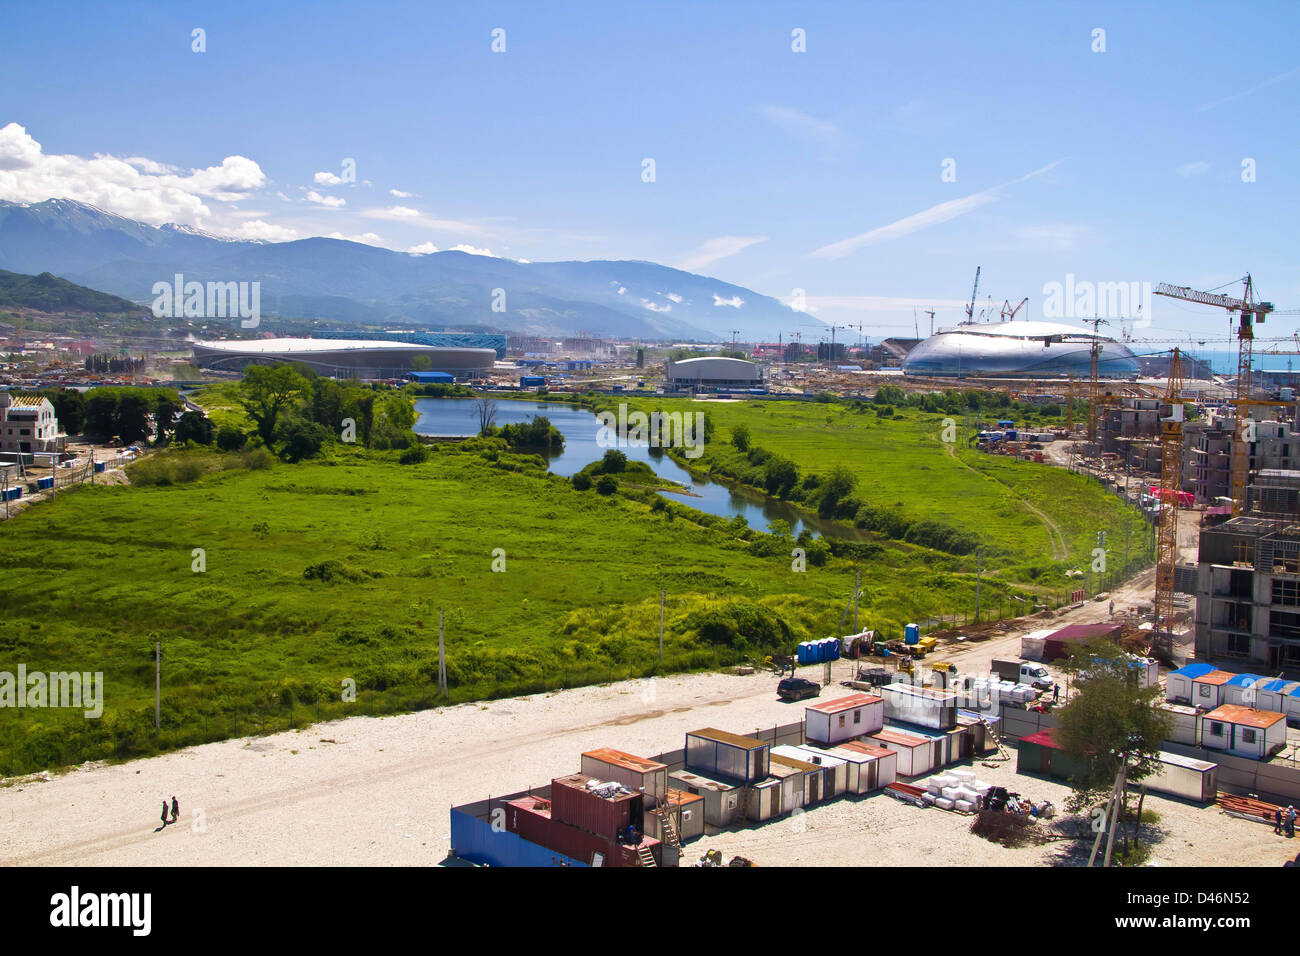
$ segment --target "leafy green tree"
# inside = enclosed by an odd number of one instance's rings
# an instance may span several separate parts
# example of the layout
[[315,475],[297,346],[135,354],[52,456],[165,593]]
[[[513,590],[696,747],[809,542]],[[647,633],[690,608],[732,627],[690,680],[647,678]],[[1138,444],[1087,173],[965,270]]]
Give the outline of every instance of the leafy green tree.
[[[1138,687],[1135,669],[1129,666],[1131,658],[1121,647],[1104,638],[1095,638],[1074,649],[1062,669],[1071,676],[1075,694],[1057,713],[1056,741],[1088,771],[1069,780],[1073,791],[1067,802],[1067,808],[1075,812],[1100,803],[1113,786],[1121,768],[1125,768],[1125,779],[1131,786],[1158,772],[1161,743],[1172,733],[1170,716],[1155,705],[1164,697],[1160,686]],[[1123,793],[1123,819],[1128,816],[1129,787]],[[1124,829],[1125,850],[1128,842],[1128,830]]]
[[155,440],[159,442],[166,441],[171,435],[176,419],[181,413],[184,407],[178,396],[173,393],[155,393],[154,409],[155,429]]
[[212,421],[198,411],[186,411],[179,418],[176,424],[173,437],[176,442],[181,443],[191,441],[201,445],[208,445],[212,444],[215,432],[215,427]]
[[217,447],[223,451],[237,451],[243,448],[247,442],[247,436],[238,428],[229,424],[225,424],[217,431],[216,440]]
[[330,441],[331,434],[325,427],[301,417],[293,416],[282,419],[277,431],[277,436],[282,443],[281,456],[284,460],[293,463],[317,456],[325,442]]
[[574,488],[579,491],[584,491],[589,490],[592,486],[592,479],[586,472],[578,472],[573,475],[571,481]]
[[749,427],[743,424],[738,424],[732,429],[731,440],[732,444],[738,451],[745,452],[749,450],[751,437]]
[[596,490],[599,494],[607,496],[615,493],[618,488],[618,481],[611,475],[604,473],[596,484]]
[[245,369],[240,388],[241,394],[240,403],[256,424],[258,433],[266,444],[270,445],[276,432],[276,427],[282,413],[291,408],[309,387],[307,380],[290,366],[281,364],[272,366],[252,365]]
[[115,421],[117,406],[117,390],[110,388],[97,388],[86,392],[84,429],[86,433],[104,439],[112,438],[116,434]]
[[124,444],[132,444],[146,440],[150,435],[149,417],[152,404],[149,397],[141,390],[133,389],[123,389],[118,396],[113,419],[114,423],[113,431]]

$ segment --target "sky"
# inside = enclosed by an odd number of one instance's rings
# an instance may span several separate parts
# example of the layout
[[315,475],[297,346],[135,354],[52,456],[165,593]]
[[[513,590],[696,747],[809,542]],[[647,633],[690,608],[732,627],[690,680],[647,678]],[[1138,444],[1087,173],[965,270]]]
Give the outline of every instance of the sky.
[[[1030,299],[1015,318],[1044,319],[1052,284],[1169,283],[1237,294],[1245,272],[1279,311],[1300,308],[1297,225],[1300,220],[1299,3],[479,3],[8,3],[0,39],[0,199],[25,202],[71,197],[149,223],[179,222],[219,234],[278,241],[329,235],[419,255],[454,248],[524,260],[642,259],[708,274],[804,308],[791,327],[817,320],[853,326],[841,339],[927,331],[960,322],[979,266],[978,316]],[[1143,312],[1109,315],[1110,331],[1152,344],[1228,339],[1225,311],[1155,296]],[[1083,326],[1085,303],[1069,302],[1045,317]],[[1259,335],[1291,336],[1300,316],[1274,316]]]

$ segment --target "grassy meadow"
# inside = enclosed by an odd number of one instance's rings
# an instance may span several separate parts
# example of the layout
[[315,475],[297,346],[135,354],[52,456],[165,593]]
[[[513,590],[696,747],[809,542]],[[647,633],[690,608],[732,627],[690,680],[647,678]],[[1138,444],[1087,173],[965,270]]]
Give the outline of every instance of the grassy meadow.
[[[834,632],[852,592],[856,565],[862,570],[861,625],[897,632],[902,623],[973,608],[974,558],[882,539],[869,557],[844,555],[792,571],[792,539],[760,534],[633,487],[608,496],[547,474],[536,456],[509,455],[478,441],[438,447],[423,464],[400,464],[398,454],[335,445],[323,458],[289,465],[264,453],[166,452],[138,464],[135,486],[82,486],[0,525],[0,606],[7,625],[0,637],[0,671],[103,671],[106,687],[102,718],[56,709],[0,710],[0,775],[105,758],[116,759],[351,714],[382,714],[436,706],[438,611],[444,612],[451,703],[680,670],[718,667]],[[729,429],[744,421],[755,444],[778,451],[814,471],[842,463],[858,476],[856,495],[951,521],[978,523],[985,553],[984,606],[1049,599],[1071,586],[1062,571],[1084,566],[1096,527],[1121,528],[1126,512],[1094,483],[1054,468],[948,449],[937,437],[942,417],[910,411],[885,421],[837,405],[782,403],[708,404],[669,401],[654,408],[706,408],[717,430],[709,455],[726,453]],[[154,731],[154,642],[163,644],[162,730]],[[1059,527],[1071,556],[1056,562],[1045,522],[1025,505],[1034,505]],[[659,588],[668,592],[663,666],[657,664]],[[217,412],[223,422],[243,423],[236,405]],[[344,700],[347,681],[355,682],[355,700]]]

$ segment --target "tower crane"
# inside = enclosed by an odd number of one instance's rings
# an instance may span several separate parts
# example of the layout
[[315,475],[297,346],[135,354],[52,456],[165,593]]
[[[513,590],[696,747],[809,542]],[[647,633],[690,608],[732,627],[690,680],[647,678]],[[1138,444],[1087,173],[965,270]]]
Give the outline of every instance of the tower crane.
[[966,307],[967,324],[974,323],[974,308],[977,295],[981,267],[977,266],[970,304]]
[[1182,366],[1179,348],[1172,350],[1168,385],[1163,399],[1170,404],[1170,417],[1161,419],[1161,468],[1155,602],[1154,641],[1168,652],[1172,646],[1175,582],[1177,559],[1178,498],[1181,486],[1182,445],[1183,441]]
[[1263,323],[1267,315],[1274,310],[1271,302],[1256,302],[1252,276],[1248,273],[1242,280],[1244,287],[1242,297],[1236,298],[1216,293],[1195,291],[1188,287],[1179,287],[1160,282],[1153,291],[1157,294],[1205,305],[1217,306],[1239,314],[1237,337],[1238,345],[1238,369],[1235,391],[1235,434],[1232,448],[1231,491],[1233,514],[1240,514],[1244,507],[1248,460],[1246,436],[1249,413],[1247,407],[1251,402],[1251,382],[1253,375],[1253,360],[1254,322]]
[[1015,316],[1029,301],[1028,297],[1024,297],[1013,309],[1010,305],[1009,300],[1005,300],[1001,310],[1001,318],[1005,321],[1014,320]]
[[1090,369],[1088,409],[1087,436],[1089,442],[1096,442],[1099,412],[1098,405],[1100,353],[1102,349],[1098,333],[1100,324],[1109,324],[1108,320],[1095,317],[1092,321],[1093,329],[1092,343],[1090,349]]

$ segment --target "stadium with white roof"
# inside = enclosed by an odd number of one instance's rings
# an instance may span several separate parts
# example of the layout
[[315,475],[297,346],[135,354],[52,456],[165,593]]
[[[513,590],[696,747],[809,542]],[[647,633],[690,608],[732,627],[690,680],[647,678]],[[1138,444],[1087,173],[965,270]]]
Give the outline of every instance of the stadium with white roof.
[[[1086,378],[1090,376],[1091,352],[1094,336],[1090,330],[1058,323],[1039,321],[1011,321],[1002,323],[964,325],[939,331],[913,348],[902,362],[902,372],[908,376],[961,377],[985,376],[1035,378],[1073,376]],[[1104,336],[1096,336],[1100,344],[1099,376],[1113,378],[1135,378],[1138,373],[1138,359],[1126,345]]]
[[398,378],[413,370],[417,357],[427,357],[431,363],[430,371],[443,371],[461,378],[478,378],[492,369],[497,356],[491,348],[461,348],[415,344],[401,341],[297,338],[270,338],[264,339],[212,341],[193,343],[194,361],[198,367],[217,370],[238,371],[251,364],[272,364],[280,362],[303,363],[322,375],[343,378]]

